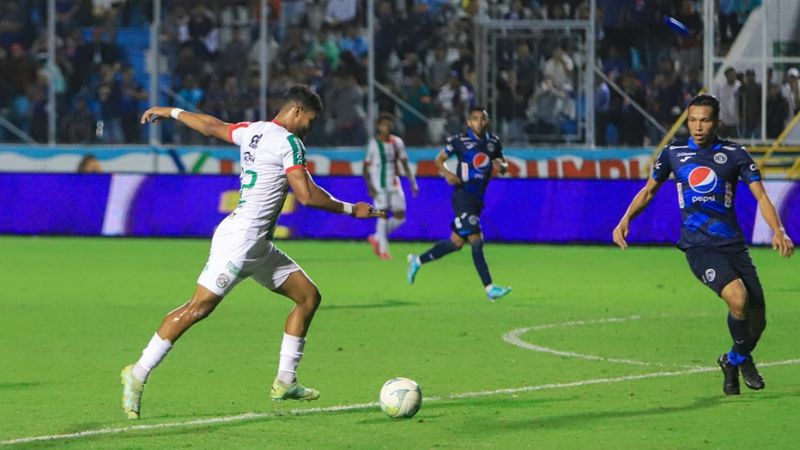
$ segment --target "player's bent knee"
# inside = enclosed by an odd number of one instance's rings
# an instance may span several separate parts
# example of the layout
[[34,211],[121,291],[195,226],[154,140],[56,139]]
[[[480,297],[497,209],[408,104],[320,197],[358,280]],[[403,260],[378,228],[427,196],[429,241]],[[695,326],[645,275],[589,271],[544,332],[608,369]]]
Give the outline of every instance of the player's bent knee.
[[473,251],[482,251],[484,244],[484,243],[483,239],[477,239],[470,242]]
[[199,302],[194,302],[190,303],[189,307],[188,316],[189,320],[193,323],[199,322],[209,316],[214,310],[218,304],[218,302],[212,301],[201,301]]

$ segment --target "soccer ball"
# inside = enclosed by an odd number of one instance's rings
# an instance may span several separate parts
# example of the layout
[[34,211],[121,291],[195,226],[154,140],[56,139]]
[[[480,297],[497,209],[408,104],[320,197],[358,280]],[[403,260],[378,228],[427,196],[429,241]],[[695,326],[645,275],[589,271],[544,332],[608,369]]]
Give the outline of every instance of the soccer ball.
[[384,413],[393,418],[408,418],[412,417],[419,411],[422,401],[422,396],[420,388],[415,381],[407,378],[398,377],[387,381],[383,386],[380,392],[379,402],[380,406]]

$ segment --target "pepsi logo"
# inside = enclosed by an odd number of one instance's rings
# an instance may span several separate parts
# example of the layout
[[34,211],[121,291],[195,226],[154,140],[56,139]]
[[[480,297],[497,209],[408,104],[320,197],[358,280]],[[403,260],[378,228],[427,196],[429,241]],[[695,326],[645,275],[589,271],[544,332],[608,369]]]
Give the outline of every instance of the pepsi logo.
[[688,180],[690,187],[696,192],[702,194],[712,192],[715,188],[717,184],[717,176],[715,172],[708,167],[698,166],[689,173]]
[[491,165],[491,161],[488,155],[484,153],[479,152],[474,155],[472,159],[472,165],[478,170],[482,171],[486,171],[489,167]]

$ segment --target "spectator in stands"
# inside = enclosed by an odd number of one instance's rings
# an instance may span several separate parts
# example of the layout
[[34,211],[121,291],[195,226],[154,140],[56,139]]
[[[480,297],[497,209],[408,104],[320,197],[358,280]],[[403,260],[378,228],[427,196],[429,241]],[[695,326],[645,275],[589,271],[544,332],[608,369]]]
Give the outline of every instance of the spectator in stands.
[[426,66],[426,77],[432,92],[438,94],[439,89],[447,82],[451,69],[451,65],[447,58],[447,47],[440,45],[435,48],[434,56]]
[[595,144],[598,146],[607,146],[606,131],[610,120],[611,92],[609,86],[605,81],[596,76],[595,81],[596,86],[594,99],[595,105]]
[[524,128],[527,122],[527,110],[528,96],[521,90],[518,80],[517,72],[510,70],[501,72],[498,78],[497,95],[497,112],[500,129],[506,143],[511,142],[525,142],[525,133]]
[[721,43],[723,47],[729,47],[737,36],[740,30],[740,26],[738,14],[741,4],[741,0],[719,0],[718,10],[718,19],[720,38]]
[[357,84],[355,76],[351,73],[340,73],[335,76],[334,84],[327,94],[325,103],[327,115],[332,119],[334,124],[336,145],[344,145],[355,146],[365,144],[367,139],[364,121],[366,116],[364,105],[364,94],[362,88]]
[[179,27],[179,42],[183,44],[186,43],[192,46],[196,54],[202,57],[209,58],[215,56],[219,48],[219,31],[216,25],[212,12],[201,3],[193,7],[189,15],[183,18],[181,25]]
[[725,80],[717,85],[716,92],[720,102],[720,119],[722,123],[719,129],[718,134],[723,138],[727,139],[739,137],[738,129],[739,123],[738,92],[741,86],[741,82],[737,78],[737,74],[734,68],[729,67],[724,71]]
[[756,81],[756,75],[754,69],[748,69],[745,74],[745,79],[739,90],[739,107],[740,121],[742,133],[742,137],[748,139],[759,139],[761,135],[761,116],[762,94],[762,85]]
[[774,139],[778,137],[785,128],[786,122],[790,109],[787,100],[781,93],[780,87],[776,84],[769,84],[768,89],[766,105],[767,135],[767,139]]
[[174,80],[178,81],[182,80],[187,76],[201,76],[204,72],[204,64],[196,57],[193,48],[188,46],[181,49],[172,74]]
[[441,87],[436,98],[436,105],[440,116],[446,120],[445,125],[445,130],[448,135],[453,135],[458,133],[463,129],[463,125],[468,107],[469,97],[469,92],[460,79],[460,74],[454,70],[449,73],[447,82]]
[[563,48],[559,45],[553,51],[552,57],[548,59],[544,66],[543,73],[545,78],[551,79],[554,87],[561,91],[568,93],[572,92],[574,85],[573,78],[575,66],[571,57],[564,52]]
[[88,153],[83,156],[79,162],[77,169],[77,173],[102,173],[102,167],[99,161],[95,155],[91,153]]
[[6,47],[14,43],[19,43],[28,41],[27,27],[28,23],[24,10],[16,0],[3,1],[3,5],[0,10],[0,47]]
[[[623,145],[632,146],[644,146],[645,129],[646,131],[645,120],[642,114],[634,108],[629,100],[625,99],[622,103],[619,115],[618,125],[620,141]],[[635,73],[629,69],[623,73],[621,87],[628,97],[638,104],[643,106],[646,102],[646,93],[640,81],[636,78]]]
[[786,101],[788,108],[786,119],[788,121],[792,119],[800,110],[800,70],[795,67],[791,67],[787,72],[786,80],[781,89],[781,93]]
[[225,75],[234,75],[241,86],[246,85],[246,76],[249,66],[249,57],[248,59],[249,46],[245,41],[242,35],[242,30],[239,28],[235,28],[230,31],[230,38],[220,55],[219,64]]
[[345,33],[339,42],[339,48],[342,53],[349,53],[357,60],[359,60],[367,55],[368,50],[368,46],[366,41],[361,34],[358,26],[354,25],[350,25],[346,29]]
[[100,121],[98,122],[97,129],[98,138],[104,143],[111,144],[117,144],[124,141],[121,122],[120,91],[117,84],[112,81],[105,82],[99,86],[97,94],[97,99],[100,112]]
[[561,129],[560,124],[564,110],[564,106],[567,94],[558,88],[551,78],[545,77],[539,86],[531,100],[532,105],[533,127],[529,127],[527,131],[539,135],[543,135],[547,140],[551,140],[561,134]]
[[10,87],[16,95],[24,95],[30,85],[36,80],[37,64],[25,50],[21,43],[15,43],[10,46],[10,51],[7,63],[6,62],[7,77]]
[[[419,113],[425,117],[429,117],[432,107],[430,90],[418,73],[412,73],[410,76],[408,86],[404,88],[403,97],[408,104]],[[402,119],[405,129],[405,140],[408,146],[417,146],[426,144],[428,142],[427,131],[427,121],[421,118],[404,108]]]
[[148,95],[141,84],[134,77],[134,72],[133,67],[129,65],[125,65],[122,70],[122,78],[120,82],[120,99],[119,103],[121,124],[125,143],[134,144],[140,143],[142,128],[139,123],[139,119],[141,114],[140,102],[148,100]]
[[95,131],[95,120],[90,110],[88,102],[84,97],[76,98],[74,110],[69,114],[62,118],[62,126],[64,130],[64,139],[66,143],[77,144],[89,144],[93,142]]
[[356,19],[357,11],[357,0],[328,0],[328,3],[325,14],[325,22],[335,26],[348,24]]

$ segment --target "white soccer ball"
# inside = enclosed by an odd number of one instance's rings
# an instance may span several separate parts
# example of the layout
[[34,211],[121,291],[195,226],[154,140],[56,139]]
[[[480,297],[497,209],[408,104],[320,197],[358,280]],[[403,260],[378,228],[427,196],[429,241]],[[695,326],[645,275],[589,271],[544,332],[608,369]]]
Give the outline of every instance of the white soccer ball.
[[387,381],[383,386],[380,392],[379,402],[382,410],[389,416],[393,418],[408,418],[412,417],[419,411],[422,401],[422,396],[420,388],[415,381],[407,378],[398,377]]

